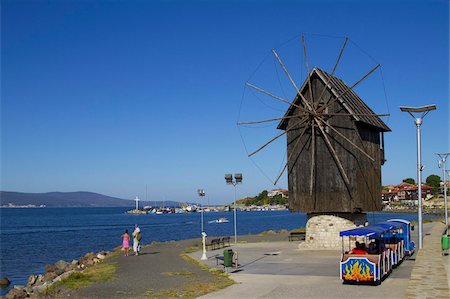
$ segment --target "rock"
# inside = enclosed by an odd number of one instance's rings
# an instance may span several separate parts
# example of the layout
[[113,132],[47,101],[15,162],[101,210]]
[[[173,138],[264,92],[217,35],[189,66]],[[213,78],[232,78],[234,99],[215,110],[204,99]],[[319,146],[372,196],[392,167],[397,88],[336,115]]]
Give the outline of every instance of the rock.
[[58,269],[63,270],[64,270],[68,263],[63,260],[59,260],[56,264],[55,262],[55,265]]
[[94,260],[95,256],[94,253],[89,253],[84,256],[80,258],[79,263],[80,265],[89,266],[94,264]]
[[50,284],[46,282],[44,282],[44,283],[40,285],[36,285],[32,287],[33,293],[41,293],[45,291],[49,286]]
[[33,292],[33,291],[31,287],[28,286],[24,288],[24,289],[28,295],[29,297]]
[[58,269],[55,265],[51,264],[50,265],[46,265],[45,267],[45,271],[46,273],[49,272],[54,272]]
[[66,272],[74,270],[78,268],[78,265],[76,264],[67,264],[64,270]]
[[36,275],[32,275],[34,274],[30,275],[28,279],[27,286],[33,286],[36,282],[38,278],[38,276]]
[[47,272],[44,276],[44,278],[43,278],[45,282],[51,281],[53,280],[60,275],[55,272]]
[[27,298],[28,296],[27,292],[22,288],[12,288],[5,297],[7,299],[18,299]]
[[57,282],[62,280],[68,277],[74,272],[76,272],[72,270],[64,273],[63,273],[54,279],[53,282]]
[[78,263],[78,260],[72,260],[71,264],[74,265],[78,265],[79,261]]
[[90,259],[86,260],[85,264],[86,266],[90,266],[94,264],[94,260],[93,259]]
[[23,290],[24,288],[24,286],[22,285],[16,285],[15,284],[14,289]]
[[97,254],[97,258],[101,260],[105,259],[106,257],[106,255],[102,253],[98,253],[100,254]]
[[94,264],[96,264],[100,262],[100,259],[96,258],[93,259]]
[[0,279],[0,286],[5,287],[9,286],[11,282],[10,281],[7,276],[4,276],[4,277]]
[[44,282],[43,277],[43,275],[41,274],[39,274],[37,280],[36,284],[37,283],[41,283]]

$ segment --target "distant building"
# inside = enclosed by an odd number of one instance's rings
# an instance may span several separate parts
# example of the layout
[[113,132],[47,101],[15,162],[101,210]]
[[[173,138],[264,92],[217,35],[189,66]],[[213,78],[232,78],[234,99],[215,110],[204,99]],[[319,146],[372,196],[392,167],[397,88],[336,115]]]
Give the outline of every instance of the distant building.
[[288,190],[284,189],[275,189],[273,190],[268,192],[268,197],[274,197],[278,195],[281,195],[283,199],[284,198],[288,198]]
[[[441,180],[440,185],[438,189],[438,193],[440,194],[444,194],[444,182],[442,181]],[[448,179],[446,183],[447,187],[447,192],[449,192],[450,181],[449,183]]]
[[[400,184],[395,186],[389,185],[384,188],[382,192],[382,200],[385,202],[394,202],[417,201],[418,197],[418,186],[413,184],[406,183],[405,181]],[[426,199],[432,196],[433,192],[433,188],[427,185],[422,184],[422,197]]]

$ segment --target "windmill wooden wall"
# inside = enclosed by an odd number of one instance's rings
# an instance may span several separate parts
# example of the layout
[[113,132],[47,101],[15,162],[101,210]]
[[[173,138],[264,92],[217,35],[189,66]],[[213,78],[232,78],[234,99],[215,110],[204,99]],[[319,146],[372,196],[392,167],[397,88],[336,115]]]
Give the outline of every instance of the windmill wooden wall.
[[[289,209],[292,211],[314,213],[380,211],[382,207],[381,196],[381,166],[384,161],[384,156],[380,147],[380,135],[389,129],[380,119],[365,119],[365,121],[357,121],[353,115],[328,118],[328,122],[336,129],[372,157],[375,161],[369,159],[352,145],[329,128],[324,128],[335,151],[341,162],[349,180],[349,184],[345,183],[343,176],[336,163],[319,130],[316,129],[315,172],[312,193],[310,189],[311,166],[311,129],[307,130],[298,142],[296,142],[302,129],[295,129],[287,132],[287,144],[288,166]],[[333,103],[324,113],[348,113],[361,108],[361,111],[371,110],[367,107],[356,107],[365,105],[355,93],[351,92],[340,101]],[[311,76],[311,83],[313,94],[317,98],[322,92],[325,81],[319,77],[320,72],[316,70]],[[279,124],[279,128],[286,129],[294,127],[296,119],[292,118]],[[335,82],[330,82],[334,89],[343,90],[346,86],[338,86],[345,83],[334,77]],[[323,97],[324,101],[337,97],[327,88]],[[301,89],[302,94],[309,99],[308,89],[305,83]],[[300,113],[298,109],[291,106],[287,114],[291,115]],[[296,99],[297,104],[301,106],[301,101]]]

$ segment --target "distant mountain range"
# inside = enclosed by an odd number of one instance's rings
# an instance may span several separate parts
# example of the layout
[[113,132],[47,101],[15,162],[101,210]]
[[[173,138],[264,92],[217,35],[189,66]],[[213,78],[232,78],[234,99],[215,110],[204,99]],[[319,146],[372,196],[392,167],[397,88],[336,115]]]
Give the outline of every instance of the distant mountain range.
[[[0,206],[8,206],[10,203],[14,206],[20,206],[33,205],[37,206],[44,205],[47,207],[129,207],[131,208],[135,206],[135,201],[117,198],[91,192],[59,192],[37,193],[27,193],[4,191],[0,191]],[[166,207],[180,207],[180,202],[168,201],[163,202],[161,201],[139,201],[139,206],[154,206],[159,207],[164,205]]]

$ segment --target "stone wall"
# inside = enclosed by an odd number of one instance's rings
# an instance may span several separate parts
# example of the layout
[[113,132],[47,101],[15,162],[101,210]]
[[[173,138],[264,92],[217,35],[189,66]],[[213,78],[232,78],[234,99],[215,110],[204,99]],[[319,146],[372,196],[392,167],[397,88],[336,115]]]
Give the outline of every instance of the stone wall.
[[363,213],[335,213],[321,214],[311,213],[307,215],[306,234],[305,242],[301,243],[298,247],[308,249],[342,249],[342,241],[339,235],[340,231],[354,228],[365,225],[367,221],[367,214]]

